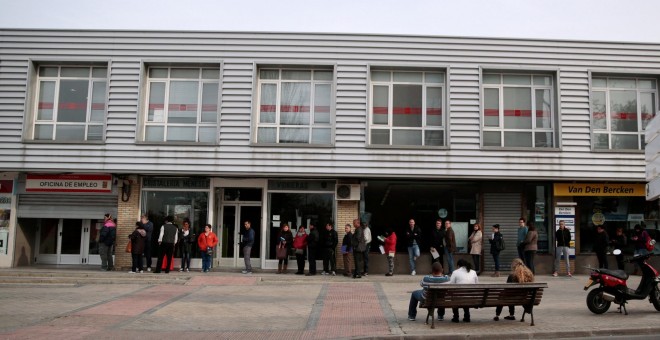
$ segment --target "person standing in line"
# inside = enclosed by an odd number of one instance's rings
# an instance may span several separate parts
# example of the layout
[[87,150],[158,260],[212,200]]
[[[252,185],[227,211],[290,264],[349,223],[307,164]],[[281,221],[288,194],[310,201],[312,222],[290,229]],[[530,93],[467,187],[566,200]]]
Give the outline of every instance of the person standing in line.
[[101,260],[101,271],[111,271],[114,269],[113,258],[113,246],[116,240],[116,224],[113,220],[112,215],[108,213],[104,215],[104,225],[101,229],[99,235],[99,240],[98,244],[99,252]]
[[567,276],[571,276],[570,268],[569,247],[570,249],[571,234],[569,229],[565,225],[565,221],[561,220],[559,223],[559,227],[555,234],[556,247],[555,258],[553,265],[553,276],[558,276],[558,272],[560,267],[560,260],[562,255],[564,256],[566,264]]
[[168,274],[172,265],[174,249],[175,246],[178,241],[178,230],[177,226],[173,224],[173,217],[169,214],[165,219],[165,224],[161,226],[158,240],[160,251],[157,263],[157,267],[154,273],[160,273],[163,267],[166,273]]
[[445,224],[445,254],[447,258],[448,267],[449,273],[448,271],[449,276],[454,270],[454,262],[453,255],[457,249],[455,235],[451,225],[451,221],[446,219]]
[[146,232],[145,246],[144,250],[144,254],[146,262],[146,269],[149,273],[153,269],[151,268],[152,262],[152,237],[154,228],[153,223],[149,219],[147,214],[143,214],[141,217],[141,223],[143,227]]
[[202,272],[205,273],[210,271],[211,267],[211,263],[213,252],[218,243],[218,239],[215,233],[213,233],[211,224],[206,224],[204,228],[204,232],[197,238],[198,247],[202,256]]
[[352,267],[351,258],[352,249],[351,242],[352,234],[351,229],[352,231],[351,225],[347,223],[345,226],[345,234],[342,241],[341,251],[342,253],[344,268],[344,272],[343,276],[349,277],[353,274],[351,269]]
[[443,258],[445,250],[444,244],[445,240],[445,230],[442,226],[442,220],[437,218],[435,227],[432,232],[432,237],[430,250],[437,252],[438,257],[434,258],[432,257],[432,263],[438,262],[442,264],[443,262]]
[[397,237],[393,229],[393,228],[389,227],[386,236],[384,239],[384,250],[387,257],[388,263],[388,271],[384,276],[393,276],[395,255],[396,251],[396,247]]
[[255,231],[251,227],[251,223],[248,219],[244,223],[244,228],[245,228],[242,239],[242,250],[244,258],[245,269],[241,272],[244,274],[252,274],[251,259],[250,260],[251,254],[251,250],[254,244],[255,238]]
[[366,223],[361,223],[362,226],[364,230],[364,236],[366,244],[366,249],[365,249],[363,257],[364,261],[364,267],[363,276],[368,276],[369,261],[369,257],[370,245],[372,241],[372,236],[371,231],[369,227]]
[[480,226],[477,222],[473,227],[473,233],[469,236],[469,240],[471,248],[470,249],[470,253],[473,259],[475,271],[480,275],[480,258],[482,250],[482,234]]
[[519,227],[517,233],[517,245],[518,255],[520,259],[525,259],[524,248],[525,248],[525,244],[524,244],[528,231],[528,227],[527,227],[525,218],[521,217],[519,220]]
[[[463,259],[459,259],[457,265],[458,269],[452,273],[449,283],[460,284],[478,284],[479,282],[477,274],[471,267],[470,263]],[[451,321],[457,323],[459,322],[459,313],[458,308],[452,308],[453,313],[453,317]],[[463,322],[470,322],[470,315],[469,308],[463,308],[464,312]]]
[[312,276],[317,274],[316,266],[316,262],[317,256],[319,249],[319,244],[320,238],[319,233],[316,229],[314,224],[310,223],[309,226],[309,234],[307,239],[308,255],[307,254],[309,264],[309,268],[308,272],[305,276]]
[[184,271],[189,272],[190,265],[191,259],[191,255],[193,248],[193,244],[197,243],[197,239],[190,228],[190,220],[184,219],[182,228],[179,234],[180,245],[181,251],[181,261],[180,272]]
[[131,240],[131,245],[132,267],[130,273],[142,273],[142,256],[144,249],[146,234],[146,232],[141,222],[136,222],[136,227],[134,231],[127,237]]
[[416,261],[420,254],[421,235],[421,231],[419,227],[415,223],[415,219],[409,219],[409,227],[406,231],[406,236],[408,249],[409,261],[411,275],[416,275]]
[[643,255],[647,255],[649,252],[646,247],[646,245],[650,237],[647,231],[643,229],[641,225],[637,224],[634,226],[634,230],[632,234],[631,240],[634,241],[634,256]]
[[288,224],[284,223],[281,227],[279,232],[278,239],[278,247],[282,247],[286,249],[286,257],[282,259],[278,259],[278,269],[277,273],[279,274],[281,273],[286,274],[288,267],[288,259],[293,243],[293,236]]
[[608,269],[607,252],[608,247],[609,243],[609,238],[602,225],[598,225],[596,228],[596,236],[594,240],[593,250],[596,254],[600,268]]
[[[623,227],[617,227],[614,237],[612,237],[611,242],[612,246],[616,249],[622,250],[627,244],[627,239],[623,231]],[[617,266],[619,270],[625,270],[624,259],[622,251],[620,254],[615,256],[617,262]]]
[[358,279],[362,277],[360,272],[364,267],[363,262],[363,258],[364,252],[366,248],[366,244],[364,236],[364,232],[363,228],[361,228],[359,219],[353,219],[354,231],[352,235],[352,241],[351,246],[352,246],[355,265],[354,267],[353,278]]
[[[420,283],[422,287],[431,283],[444,283],[449,282],[450,279],[449,276],[443,274],[443,268],[441,262],[434,262],[432,265],[432,274],[424,276]],[[416,290],[411,293],[411,294],[408,312],[408,321],[415,321],[417,313],[417,307],[419,303],[424,301],[424,289]],[[445,308],[437,308],[438,321],[442,321],[444,318]]]
[[495,268],[495,273],[490,276],[494,277],[499,277],[500,263],[499,256],[501,251],[504,250],[504,240],[502,235],[499,230],[499,224],[494,224],[492,227],[492,234],[489,240],[490,244],[490,252],[493,256]]
[[293,241],[293,246],[296,258],[297,264],[297,270],[296,275],[303,275],[305,266],[305,254],[307,246],[307,240],[308,236],[305,230],[305,226],[299,226],[295,237]]
[[536,253],[538,249],[538,234],[534,225],[535,224],[531,224],[528,229],[524,243],[524,247],[525,263],[530,270],[535,274],[534,259]]
[[[511,268],[511,273],[508,277],[506,283],[529,283],[534,282],[534,275],[530,269],[526,267],[522,259],[517,258],[512,261]],[[515,306],[512,305],[508,306],[509,311],[509,315],[503,318],[509,320],[515,320]],[[502,305],[501,306],[496,307],[496,315],[493,320],[495,321],[499,321],[499,317],[503,309]]]
[[323,249],[323,270],[322,275],[329,275],[336,276],[336,250],[338,242],[338,234],[334,229],[332,223],[327,223],[326,226],[322,243]]

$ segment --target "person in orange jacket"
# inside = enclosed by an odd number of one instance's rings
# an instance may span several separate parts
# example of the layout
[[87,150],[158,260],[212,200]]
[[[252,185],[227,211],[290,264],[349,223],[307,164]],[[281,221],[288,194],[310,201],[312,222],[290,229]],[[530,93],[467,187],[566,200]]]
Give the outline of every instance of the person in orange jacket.
[[394,259],[396,251],[396,247],[397,237],[392,227],[390,227],[387,232],[387,237],[384,238],[384,250],[387,257],[388,263],[388,272],[384,275],[389,276],[393,276],[394,264]]
[[198,244],[200,251],[202,255],[202,272],[209,272],[211,267],[211,259],[213,255],[213,251],[218,243],[218,239],[215,233],[212,232],[212,228],[211,224],[206,224],[204,232],[199,236],[198,240]]

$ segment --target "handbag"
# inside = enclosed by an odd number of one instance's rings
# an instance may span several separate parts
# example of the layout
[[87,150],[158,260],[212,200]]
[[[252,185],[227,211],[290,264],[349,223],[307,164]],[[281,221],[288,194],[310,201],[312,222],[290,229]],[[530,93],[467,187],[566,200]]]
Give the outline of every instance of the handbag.
[[647,251],[651,252],[654,251],[655,246],[656,242],[656,241],[649,236],[645,245]]
[[281,247],[281,246],[276,248],[276,257],[278,260],[282,259],[286,259],[288,254],[287,253],[287,248],[285,247]]
[[213,253],[213,248],[209,246],[208,245],[206,251],[207,255],[212,255]]
[[132,240],[129,239],[129,240],[126,246],[125,251],[127,253],[131,253],[132,251]]

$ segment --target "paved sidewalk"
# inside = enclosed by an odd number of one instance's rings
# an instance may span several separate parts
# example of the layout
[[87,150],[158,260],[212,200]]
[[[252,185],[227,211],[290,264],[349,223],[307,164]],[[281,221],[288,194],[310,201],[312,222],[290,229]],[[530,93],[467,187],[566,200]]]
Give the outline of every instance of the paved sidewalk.
[[[86,270],[10,269],[0,271],[0,339],[116,339],[120,338],[169,339],[187,337],[215,339],[329,339],[358,338],[536,339],[620,335],[660,334],[660,315],[647,300],[628,303],[629,316],[617,313],[615,306],[605,315],[593,315],[585,305],[586,293],[582,288],[587,276],[565,277],[537,276],[537,281],[549,283],[540,306],[534,309],[536,327],[517,321],[493,321],[494,308],[472,310],[472,323],[436,322],[436,330],[424,324],[426,310],[419,310],[417,321],[407,321],[407,309],[411,291],[418,289],[421,276],[390,276],[374,275],[358,280],[343,277],[282,275],[263,273],[244,275],[235,272],[150,274],[103,273]],[[500,283],[506,279],[481,276],[482,283]],[[631,277],[632,286],[636,286],[640,277]],[[516,312],[521,315],[520,306]]]

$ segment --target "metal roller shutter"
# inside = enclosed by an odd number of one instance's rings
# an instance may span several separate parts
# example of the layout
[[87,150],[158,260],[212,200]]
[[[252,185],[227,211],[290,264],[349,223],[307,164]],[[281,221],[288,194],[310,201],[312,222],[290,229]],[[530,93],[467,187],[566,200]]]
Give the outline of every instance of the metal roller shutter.
[[105,213],[110,213],[114,216],[117,216],[118,197],[114,195],[74,195],[68,194],[64,195],[42,194],[22,194],[18,196],[18,211],[17,216],[20,218],[67,218],[90,219],[102,219]]
[[507,271],[510,267],[512,260],[518,256],[516,247],[517,237],[518,222],[521,215],[521,195],[518,193],[484,193],[484,236],[486,239],[484,242],[484,269],[488,271],[494,271],[494,262],[490,250],[490,244],[487,240],[493,232],[491,228],[493,224],[500,224],[500,231],[503,235],[505,242],[506,249],[500,253],[500,271]]

